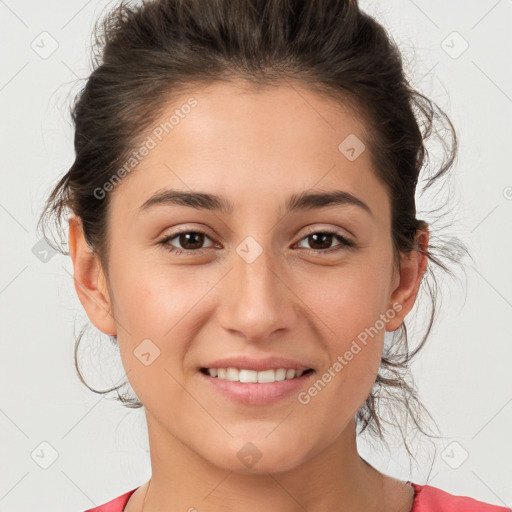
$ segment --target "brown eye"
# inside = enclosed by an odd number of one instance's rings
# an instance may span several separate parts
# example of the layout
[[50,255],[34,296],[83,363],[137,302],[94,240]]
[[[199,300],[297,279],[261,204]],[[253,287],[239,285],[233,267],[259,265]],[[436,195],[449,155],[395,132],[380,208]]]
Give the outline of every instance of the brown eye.
[[[181,231],[173,234],[160,241],[159,244],[165,247],[170,252],[175,252],[178,254],[184,252],[200,252],[206,239],[210,238],[206,233],[199,231]],[[177,243],[182,247],[176,247],[170,243],[171,241],[177,239]]]
[[203,245],[205,236],[203,233],[193,232],[189,232],[180,234],[174,238],[178,238],[179,242],[185,250],[190,250],[199,249]]
[[[330,249],[336,250],[348,247],[350,248],[355,247],[355,243],[340,235],[334,232],[324,231],[318,231],[308,235],[301,240],[306,240],[309,246],[305,248],[313,251],[326,252]],[[332,243],[334,239],[336,239],[341,242],[332,247]]]
[[[307,238],[309,242],[313,249],[326,249],[330,248],[333,239],[333,235],[328,233],[317,233],[308,236]],[[311,244],[312,241],[312,246]]]

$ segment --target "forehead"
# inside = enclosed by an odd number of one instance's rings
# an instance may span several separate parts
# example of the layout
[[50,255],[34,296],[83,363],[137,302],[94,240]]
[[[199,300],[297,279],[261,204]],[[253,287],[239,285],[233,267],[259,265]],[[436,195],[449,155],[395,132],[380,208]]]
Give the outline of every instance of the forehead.
[[[154,145],[132,173],[114,191],[117,203],[133,210],[143,204],[152,193],[166,187],[209,192],[230,197],[230,201],[242,207],[274,200],[279,204],[292,193],[299,193],[310,188],[337,189],[342,188],[381,208],[382,215],[388,212],[387,196],[382,185],[374,174],[368,149],[363,149],[367,140],[365,121],[352,107],[295,83],[284,83],[280,85],[253,87],[241,83],[221,82],[198,88],[173,99],[147,133],[145,140],[153,139]],[[355,153],[347,153],[347,149],[355,149]]]
[[306,153],[324,153],[329,145],[333,154],[338,152],[338,143],[350,134],[358,134],[361,139],[365,138],[365,126],[360,115],[347,104],[310,90],[298,83],[282,82],[278,85],[254,86],[238,81],[211,84],[190,94],[184,94],[174,99],[173,103],[159,121],[164,122],[169,118],[169,113],[183,105],[193,96],[198,103],[189,113],[181,117],[179,125],[172,129],[172,134],[179,136],[181,131],[180,145],[185,144],[204,154],[213,149],[221,151],[242,149],[245,153],[254,150],[261,154],[263,149],[266,153],[282,155],[285,150],[294,150],[285,154],[288,159]]

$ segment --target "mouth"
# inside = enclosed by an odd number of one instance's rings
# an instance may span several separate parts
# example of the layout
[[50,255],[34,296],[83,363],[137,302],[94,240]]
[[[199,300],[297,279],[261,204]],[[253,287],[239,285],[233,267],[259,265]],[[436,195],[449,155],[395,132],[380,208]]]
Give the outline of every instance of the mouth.
[[284,400],[291,400],[296,399],[297,394],[312,382],[315,372],[311,367],[305,370],[281,369],[259,371],[231,368],[220,368],[216,369],[201,367],[197,373],[206,386],[217,396],[218,392],[222,396],[241,405],[258,406],[267,406],[278,403]]
[[244,369],[230,368],[200,368],[201,373],[209,377],[217,379],[250,384],[251,383],[257,383],[261,384],[277,382],[292,379],[296,379],[304,375],[307,375],[313,372],[312,368],[299,371],[291,369],[280,368],[261,371],[257,371]]

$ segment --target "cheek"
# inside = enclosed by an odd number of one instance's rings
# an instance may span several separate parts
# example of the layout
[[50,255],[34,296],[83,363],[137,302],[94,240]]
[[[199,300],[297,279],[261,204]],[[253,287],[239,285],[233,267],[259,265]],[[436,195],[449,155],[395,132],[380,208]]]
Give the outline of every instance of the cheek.
[[[317,317],[316,323],[322,326],[322,331],[328,333],[330,339],[339,340],[343,343],[362,332],[366,329],[376,325],[380,315],[385,312],[389,301],[389,273],[387,265],[381,259],[372,261],[368,258],[362,258],[358,261],[354,258],[351,262],[341,266],[335,270],[332,266],[327,273],[325,268],[310,274],[304,279],[304,274],[295,283],[297,294],[307,306],[305,310],[311,309],[310,315]],[[376,326],[384,332],[380,321]]]
[[134,257],[124,259],[111,273],[112,285],[115,291],[115,307],[114,313],[118,322],[130,333],[130,337],[136,335],[153,336],[158,339],[168,336],[179,326],[179,321],[199,304],[201,297],[205,296],[216,281],[210,270],[198,266],[192,267],[152,264],[138,261]]
[[[115,292],[114,316],[118,325],[118,340],[123,365],[137,394],[142,399],[136,387],[150,388],[151,379],[166,377],[165,369],[171,373],[182,372],[182,365],[187,356],[187,351],[197,332],[209,314],[205,307],[208,301],[208,294],[222,275],[217,277],[205,268],[196,267],[188,270],[183,267],[138,265],[125,259],[125,267],[119,264],[111,275],[112,285]],[[141,270],[136,272],[131,271],[134,267]],[[151,376],[147,368],[152,368]],[[163,388],[161,384],[154,389]]]
[[329,355],[330,369],[325,377],[325,381],[336,382],[331,388],[336,388],[336,400],[343,400],[357,409],[357,404],[364,401],[375,379],[380,365],[384,342],[386,319],[386,309],[388,305],[389,273],[385,259],[372,257],[372,261],[362,258],[333,271],[320,273],[296,284],[299,296],[307,306],[304,310],[310,320],[321,334],[321,338]]

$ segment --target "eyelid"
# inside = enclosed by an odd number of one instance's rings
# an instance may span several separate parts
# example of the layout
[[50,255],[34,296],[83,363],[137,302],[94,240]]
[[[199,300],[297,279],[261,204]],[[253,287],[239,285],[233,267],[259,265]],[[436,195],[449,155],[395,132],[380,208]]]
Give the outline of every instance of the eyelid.
[[348,240],[353,241],[353,235],[346,230],[342,231],[336,227],[328,227],[308,226],[305,231],[299,239],[298,241],[302,240],[305,237],[311,234],[320,233],[330,233],[335,234],[339,236]]
[[210,229],[200,224],[195,226],[187,225],[180,224],[177,228],[172,228],[167,232],[159,237],[160,241],[169,237],[173,238],[179,234],[192,232],[205,234],[207,236],[212,239],[216,237],[212,235],[211,230]]

